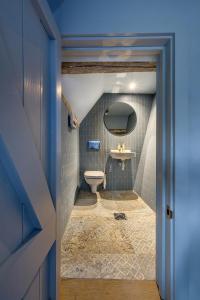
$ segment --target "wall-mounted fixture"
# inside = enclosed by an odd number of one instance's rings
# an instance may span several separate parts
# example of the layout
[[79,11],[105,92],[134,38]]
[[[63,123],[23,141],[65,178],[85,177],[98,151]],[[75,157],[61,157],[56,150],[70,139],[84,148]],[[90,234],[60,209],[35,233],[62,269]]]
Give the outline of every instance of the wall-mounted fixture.
[[99,151],[100,149],[100,141],[98,140],[91,140],[87,142],[87,146],[89,150],[94,150]]
[[72,128],[70,129],[75,129],[79,127],[79,122],[77,117],[72,110],[70,103],[68,101],[62,93],[62,100],[67,109],[68,113],[68,127]]
[[122,150],[117,149],[114,149],[110,150],[110,156],[114,159],[120,160],[121,161],[122,171],[126,170],[125,169],[125,161],[131,159],[132,157],[136,157],[136,152],[130,151],[132,150],[124,149],[120,149]]
[[120,102],[116,102],[108,107],[105,111],[104,116],[104,122],[105,126],[109,132],[115,135],[121,136],[126,135],[133,131],[135,127],[137,122],[137,118],[136,113],[132,106],[126,103]]

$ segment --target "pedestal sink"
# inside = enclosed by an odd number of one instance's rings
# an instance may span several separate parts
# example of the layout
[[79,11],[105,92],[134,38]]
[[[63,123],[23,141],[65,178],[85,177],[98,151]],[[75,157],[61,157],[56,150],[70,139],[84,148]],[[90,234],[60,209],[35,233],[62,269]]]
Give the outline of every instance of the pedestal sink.
[[131,159],[132,157],[136,157],[136,152],[134,152],[130,150],[110,150],[110,156],[114,159],[121,160],[122,164],[122,170],[126,169],[125,168],[125,160]]

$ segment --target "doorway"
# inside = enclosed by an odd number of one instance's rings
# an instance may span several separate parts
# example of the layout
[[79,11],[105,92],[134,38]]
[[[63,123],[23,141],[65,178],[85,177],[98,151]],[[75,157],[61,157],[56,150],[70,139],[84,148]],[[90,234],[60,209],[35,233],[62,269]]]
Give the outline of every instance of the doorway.
[[[135,36],[125,36],[120,38],[115,36],[109,39],[103,36],[99,36],[95,38],[91,36],[83,37],[80,41],[77,36],[72,41],[76,45],[77,49],[70,50],[67,46],[67,38],[64,38],[64,53],[65,53],[76,56],[76,60],[84,60],[89,57],[94,61],[101,59],[102,61],[106,59],[112,62],[117,59],[136,60],[140,57],[145,56],[148,52],[148,56],[156,54],[158,59],[157,64],[157,98],[157,125],[157,139],[160,141],[157,144],[157,153],[158,161],[162,163],[157,164],[157,194],[156,198],[157,204],[157,232],[156,236],[157,240],[157,260],[156,280],[158,284],[161,295],[163,299],[172,299],[173,281],[171,272],[173,265],[172,253],[173,239],[173,222],[170,218],[173,207],[173,119],[173,94],[172,79],[173,75],[172,64],[173,37],[167,35],[163,37],[157,36],[151,37],[143,36],[139,39]],[[100,47],[102,40],[107,44],[104,48]],[[168,253],[169,261],[165,261],[165,253]],[[83,44],[83,39],[85,49],[79,49]],[[169,218],[166,220],[166,207]],[[167,156],[169,164],[165,164]],[[170,58],[171,63],[166,65]],[[135,47],[132,47],[133,39]],[[68,42],[71,43],[70,36]],[[87,49],[89,44],[90,50]],[[133,52],[134,58],[131,55]],[[85,46],[88,42],[87,48]],[[119,50],[119,44],[121,47]],[[168,177],[165,176],[168,173]]]

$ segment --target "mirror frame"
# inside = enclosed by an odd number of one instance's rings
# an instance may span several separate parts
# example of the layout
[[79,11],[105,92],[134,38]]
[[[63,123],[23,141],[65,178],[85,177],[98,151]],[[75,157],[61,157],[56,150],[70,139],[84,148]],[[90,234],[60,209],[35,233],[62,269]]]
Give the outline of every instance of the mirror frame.
[[[132,131],[133,132],[136,127],[137,123],[137,114],[135,110],[131,104],[125,102],[119,101],[112,103],[105,109],[103,116],[103,122],[105,127],[109,133],[113,135],[118,137],[123,136],[129,135]],[[129,106],[133,109],[133,111],[135,114],[135,120],[136,120],[134,125],[130,131],[124,134],[117,134],[110,131],[106,125],[105,118],[105,112],[113,105],[117,103],[121,103]]]

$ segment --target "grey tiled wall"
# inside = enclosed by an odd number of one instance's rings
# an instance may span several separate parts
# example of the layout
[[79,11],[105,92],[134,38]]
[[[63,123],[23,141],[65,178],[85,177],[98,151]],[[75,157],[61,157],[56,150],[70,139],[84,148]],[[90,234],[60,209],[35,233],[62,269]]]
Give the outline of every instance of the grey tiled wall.
[[[124,190],[133,189],[137,170],[148,122],[153,100],[153,95],[113,94],[106,93],[100,98],[81,123],[79,134],[80,150],[80,180],[82,189],[88,189],[88,185],[85,183],[83,175],[85,170],[99,170],[106,171],[107,179],[107,190]],[[105,127],[103,120],[105,110],[115,101],[125,102],[132,105],[137,115],[137,123],[134,131],[126,136],[120,137],[110,134]],[[125,143],[126,148],[130,149],[136,152],[137,154],[136,158],[132,158],[132,160],[126,161],[126,166],[123,172],[119,162],[110,158],[109,153],[110,149],[116,149],[118,143]],[[101,140],[101,149],[97,152],[87,149],[87,141],[94,139]]]
[[62,140],[61,149],[61,208],[62,214],[60,214],[62,219],[60,220],[61,228],[61,232],[63,233],[67,222],[69,218],[74,203],[77,186],[79,185],[79,130],[77,129],[71,130],[68,126],[68,113],[66,107],[62,102],[61,126],[61,136]]
[[154,98],[148,125],[143,146],[139,164],[136,177],[134,188],[143,199],[152,209],[156,210],[156,99]]

